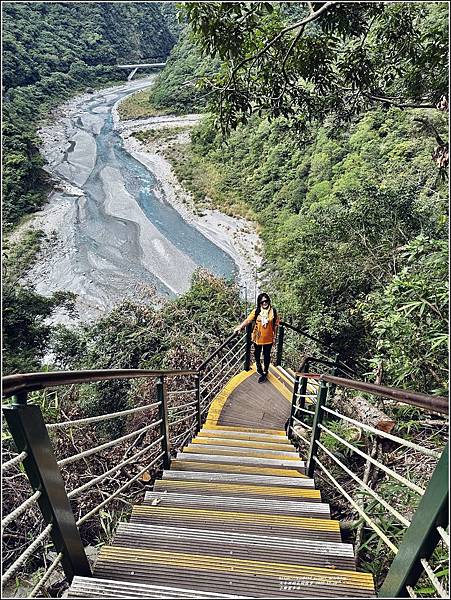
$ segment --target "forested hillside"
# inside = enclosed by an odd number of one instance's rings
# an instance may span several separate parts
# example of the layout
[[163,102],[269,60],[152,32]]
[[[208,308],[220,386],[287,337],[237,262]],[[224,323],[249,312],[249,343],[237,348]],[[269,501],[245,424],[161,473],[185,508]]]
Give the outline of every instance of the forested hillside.
[[42,164],[35,132],[39,121],[46,116],[50,108],[68,98],[77,91],[83,91],[88,87],[124,79],[124,73],[113,66],[123,60],[153,59],[164,60],[174,43],[174,37],[167,26],[158,3],[21,3],[7,2],[2,4],[3,18],[3,76],[4,94],[3,117],[3,223],[6,228],[40,205],[45,197],[44,190],[45,177],[41,171]]
[[[438,139],[443,142],[447,129],[447,113],[435,108],[401,108],[388,102],[366,107],[338,122],[334,112],[304,126],[301,133],[294,131],[292,117],[279,116],[268,103],[267,114],[242,115],[245,122],[231,130],[226,140],[221,135],[217,99],[209,106],[214,112],[193,133],[191,146],[175,146],[168,152],[178,175],[199,201],[207,197],[219,208],[256,219],[261,228],[265,256],[264,277],[283,314],[356,358],[366,358],[369,371],[383,360],[387,383],[438,392],[447,388],[447,175],[431,157],[436,156]],[[193,53],[186,34],[174,49],[165,72],[160,77],[150,101],[157,97],[160,108],[193,110],[193,100],[178,73],[187,73],[200,49]],[[432,3],[420,24],[416,19],[417,34],[429,44],[427,60],[437,69],[430,91],[443,89],[443,56],[437,56],[447,30],[445,7]],[[225,29],[232,21],[225,6],[204,18],[204,31],[198,34],[205,53],[224,54],[228,41],[208,29],[220,17]],[[194,23],[201,23],[200,11],[188,8]],[[233,111],[221,90],[224,112]],[[216,79],[217,91],[224,80],[219,74]],[[409,77],[416,75],[416,65],[410,67]],[[205,92],[212,84],[211,77],[205,84]],[[181,86],[179,94],[174,93],[174,84]],[[237,100],[233,110],[241,110]],[[193,90],[197,98],[202,90]]]

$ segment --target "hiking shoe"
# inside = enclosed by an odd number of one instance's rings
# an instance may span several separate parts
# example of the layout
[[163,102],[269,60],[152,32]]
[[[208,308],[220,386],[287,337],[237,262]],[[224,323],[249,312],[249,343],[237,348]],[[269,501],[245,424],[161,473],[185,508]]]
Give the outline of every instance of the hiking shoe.
[[259,376],[258,383],[262,383],[266,380],[267,376],[267,374],[263,373]]

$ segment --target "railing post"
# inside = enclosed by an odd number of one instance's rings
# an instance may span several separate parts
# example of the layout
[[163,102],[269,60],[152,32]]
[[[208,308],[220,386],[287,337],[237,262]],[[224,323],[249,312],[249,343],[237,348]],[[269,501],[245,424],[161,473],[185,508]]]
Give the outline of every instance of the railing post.
[[[306,400],[305,396],[307,392],[308,378],[306,377],[302,377],[300,384],[299,397],[299,408],[304,409],[305,407]],[[305,373],[308,373],[309,371],[310,366],[308,361],[307,360],[304,364],[304,368],[303,369]]]
[[282,361],[283,346],[285,329],[283,325],[280,325],[278,335],[277,341],[276,358],[275,364],[277,366],[281,365]]
[[27,404],[27,392],[22,392],[16,396],[15,403],[2,409],[13,439],[19,453],[25,451],[27,455],[23,462],[25,472],[34,491],[40,490],[41,494],[37,501],[45,522],[53,525],[50,536],[57,552],[63,554],[61,562],[65,575],[70,583],[75,575],[91,577],[92,573],[84,549],[62,476],[54,454],[40,407],[32,404]]
[[438,525],[446,529],[449,520],[448,509],[448,496],[449,492],[448,473],[448,452],[449,448],[447,444],[436,467],[426,490],[412,519],[410,526],[406,531],[397,553],[391,565],[386,578],[378,594],[379,597],[393,598],[400,597],[408,597],[406,586],[415,586],[423,570],[420,559],[429,559],[438,543],[440,536],[437,530]]
[[169,469],[171,461],[170,450],[169,425],[168,420],[168,414],[167,397],[165,381],[163,376],[158,378],[157,384],[157,400],[159,403],[159,419],[162,421],[160,425],[160,434],[162,437],[163,465],[163,469]]
[[314,417],[307,466],[307,475],[309,478],[313,478],[315,467],[315,461],[314,459],[317,453],[317,445],[316,443],[319,439],[321,430],[318,426],[322,423],[324,411],[322,410],[326,402],[328,389],[326,383],[320,380]]
[[251,347],[252,341],[251,343],[252,329],[253,328],[252,324],[248,324],[246,327],[246,346],[245,353],[244,370],[246,371],[250,370],[251,356]]
[[196,433],[197,433],[201,430],[202,424],[201,400],[200,387],[200,373],[198,373],[195,377],[196,400],[197,420],[196,429]]
[[290,416],[288,421],[287,430],[287,435],[291,440],[293,437],[292,431],[293,423],[293,419],[296,412],[297,404],[297,396],[300,380],[299,374],[296,374],[293,389],[291,409]]
[[[332,369],[331,375],[336,376],[338,375],[339,370],[339,366],[338,362],[340,354],[337,352],[334,357],[333,361],[335,364],[333,368]],[[336,385],[334,384],[329,384],[329,389],[330,397],[334,397],[336,389]]]

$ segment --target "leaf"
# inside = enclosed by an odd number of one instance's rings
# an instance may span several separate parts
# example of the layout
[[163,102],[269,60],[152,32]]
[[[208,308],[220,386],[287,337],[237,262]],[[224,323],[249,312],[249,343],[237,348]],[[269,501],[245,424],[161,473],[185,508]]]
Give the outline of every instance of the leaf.
[[141,479],[142,481],[146,482],[150,480],[151,478],[150,473],[147,471],[146,471],[142,474]]

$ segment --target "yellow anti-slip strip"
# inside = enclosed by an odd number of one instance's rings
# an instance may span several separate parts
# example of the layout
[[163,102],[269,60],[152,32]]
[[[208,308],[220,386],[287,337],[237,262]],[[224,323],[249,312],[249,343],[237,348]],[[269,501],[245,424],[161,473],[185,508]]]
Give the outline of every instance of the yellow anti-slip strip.
[[276,377],[278,377],[287,383],[289,389],[292,393],[293,387],[293,382],[289,380],[287,376],[280,370],[276,367],[271,365],[270,368],[270,373],[271,373]]
[[284,399],[288,401],[291,405],[292,399],[292,394],[273,374],[269,372],[267,377],[269,382],[274,386]]
[[[251,449],[247,449],[243,454],[247,457],[258,458],[265,458],[287,460],[287,461],[294,460],[300,460],[300,457],[293,453],[289,453],[293,456],[289,456],[286,454],[273,454],[265,453],[264,450]],[[218,456],[234,456],[238,457],[241,455],[235,451],[229,451],[225,449],[215,449],[213,452],[210,448],[205,449],[201,447],[187,448],[183,449],[183,453],[190,454],[190,453],[211,455]]]
[[285,577],[305,578],[312,584],[332,586],[347,586],[364,587],[372,590],[374,586],[372,576],[369,574],[346,570],[335,570],[323,568],[247,560],[233,558],[208,556],[200,554],[192,554],[142,549],[129,548],[109,546],[105,546],[100,550],[99,560],[153,565],[158,564],[178,568],[202,571],[211,571],[263,576],[274,578]]
[[199,443],[206,443],[202,440],[206,438],[214,438],[220,440],[224,440],[224,442],[233,440],[237,442],[255,442],[280,444],[288,447],[292,447],[287,437],[281,434],[262,434],[233,431],[223,431],[216,429],[211,429],[213,430],[200,431],[197,437],[193,439],[199,440]]
[[307,476],[294,469],[283,468],[275,469],[276,468],[263,467],[243,466],[230,464],[216,463],[204,463],[200,462],[186,461],[176,459],[171,462],[171,469],[176,470],[198,471],[215,472],[234,473],[258,475],[278,476],[283,477],[292,477],[307,478]]
[[226,402],[233,390],[254,373],[254,368],[249,371],[243,371],[234,376],[226,385],[215,397],[212,402],[206,420],[205,427],[213,425],[217,425],[218,420]]
[[234,432],[241,433],[245,435],[260,434],[265,434],[279,436],[286,438],[286,432],[283,430],[269,429],[255,428],[251,428],[243,429],[243,427],[233,426],[213,425],[209,423],[205,423],[201,431],[202,435],[207,435],[209,430],[214,430],[230,432]]
[[206,491],[221,492],[228,492],[246,496],[248,494],[266,496],[283,496],[289,498],[308,498],[321,499],[320,491],[308,488],[301,488],[299,489],[286,487],[268,486],[258,486],[234,484],[222,483],[214,483],[194,481],[186,481],[164,480],[162,488],[176,491],[181,488],[197,490],[200,492]]
[[191,444],[195,444],[200,447],[204,445],[212,445],[242,448],[246,450],[279,450],[284,452],[292,450],[292,446],[289,444],[271,442],[244,440],[231,439],[216,437],[213,433],[210,437],[198,437],[191,440]]
[[260,513],[246,513],[200,509],[135,505],[132,510],[132,516],[142,516],[155,517],[159,515],[168,519],[177,517],[187,520],[199,520],[212,522],[223,521],[228,521],[232,523],[245,523],[264,526],[289,527],[307,530],[331,532],[340,532],[339,522],[334,520],[309,517],[295,517],[284,515],[275,515]]

